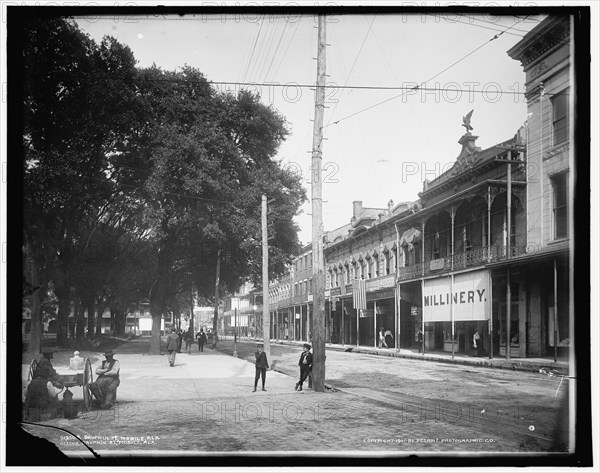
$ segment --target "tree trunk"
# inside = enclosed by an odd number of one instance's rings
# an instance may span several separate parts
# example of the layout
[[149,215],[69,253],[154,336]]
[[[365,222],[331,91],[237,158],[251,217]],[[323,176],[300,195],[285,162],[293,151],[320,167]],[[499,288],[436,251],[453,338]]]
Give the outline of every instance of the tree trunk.
[[58,300],[57,327],[56,341],[58,346],[66,346],[68,339],[68,324],[70,309],[70,291],[67,285],[61,284],[56,284],[54,292]]
[[84,304],[80,302],[78,311],[75,313],[76,321],[76,326],[75,341],[79,342],[83,341],[85,333],[84,329],[85,325],[84,314],[85,308]]
[[216,267],[215,290],[215,303],[213,321],[213,333],[218,333],[218,321],[219,297],[220,275],[221,252],[218,248],[216,258]]
[[127,315],[125,310],[118,310],[116,314],[115,325],[115,332],[118,337],[123,337],[125,334],[126,319]]
[[94,335],[95,320],[94,301],[94,296],[89,296],[86,301],[87,311],[87,338],[92,339]]
[[193,333],[196,333],[194,319],[194,303],[193,290],[191,287],[190,292],[190,326]]
[[38,354],[41,350],[42,326],[41,301],[41,295],[42,291],[39,289],[40,283],[39,267],[38,266],[32,250],[28,245],[27,255],[29,260],[31,283],[33,291],[31,296],[32,300],[31,316],[30,337],[28,345],[28,353]]
[[110,332],[111,336],[116,335],[116,311],[117,310],[112,307],[110,307]]
[[[166,300],[171,284],[171,251],[172,243],[167,237],[161,241],[158,253],[157,270],[157,280],[150,292],[150,302],[152,317],[152,331],[149,350],[149,354],[156,355],[160,355],[161,337],[161,321],[166,308]],[[166,219],[163,223],[164,229],[168,228]]]
[[101,337],[102,333],[102,326],[103,314],[106,308],[106,307],[104,303],[99,303],[98,306],[98,315],[96,319],[95,332],[95,336],[96,338]]
[[161,344],[161,330],[162,310],[158,305],[151,304],[152,322],[152,331],[150,345],[149,354],[154,355],[161,355],[161,350],[160,346]]

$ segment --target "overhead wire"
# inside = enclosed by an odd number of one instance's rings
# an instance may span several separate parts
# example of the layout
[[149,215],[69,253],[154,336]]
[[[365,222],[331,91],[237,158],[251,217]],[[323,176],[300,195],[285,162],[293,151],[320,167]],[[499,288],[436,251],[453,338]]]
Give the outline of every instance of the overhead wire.
[[[498,39],[501,35],[505,33],[518,23],[518,22],[496,35],[467,54],[454,62],[442,70],[421,83],[424,84],[432,80],[472,55],[494,40]],[[406,92],[395,96],[394,96],[383,101],[379,102],[357,112],[337,120],[332,123],[331,122],[323,126],[323,128],[330,126],[332,124],[338,124],[342,121],[346,120],[359,114],[396,99],[404,96]],[[418,85],[410,89],[414,90],[418,90],[422,88]]]
[[243,81],[246,81],[247,75],[249,71],[250,64],[252,64],[252,59],[253,59],[256,48],[262,29],[265,16],[266,15],[263,15],[254,43],[251,53],[248,59],[248,60],[244,74],[242,78]]
[[[365,35],[355,57],[351,67],[348,73],[343,87],[341,88],[346,88],[347,85],[356,64],[359,58],[373,25],[377,15],[373,15],[373,18]],[[334,108],[331,113],[332,117],[335,113],[339,100],[335,104]],[[330,120],[328,124],[332,121]],[[325,127],[329,125],[325,125]]]
[[[484,20],[475,15],[470,15],[458,14],[458,16],[475,21],[486,24],[487,25],[493,25],[497,27],[498,31],[501,31],[504,26],[500,25],[498,25],[495,23],[491,21]],[[512,28],[513,31],[517,31],[526,34],[530,31],[517,28]],[[516,34],[514,33],[507,33],[510,34]]]
[[287,27],[287,22],[283,22],[283,27],[280,34],[274,51],[271,56],[271,60],[268,67],[265,72],[263,76],[263,81],[267,81],[274,64],[274,62],[280,50],[283,38],[284,38]]
[[298,30],[301,21],[300,18],[297,22],[296,27],[293,32],[291,36],[287,46],[279,63],[274,73],[275,76],[277,76],[278,72],[286,57],[290,47]]
[[[386,54],[384,49],[379,40],[376,34],[375,28],[372,33],[389,68],[393,76],[397,83],[401,83],[400,82]],[[408,102],[408,106],[416,121],[431,149],[431,150],[435,152],[434,148],[424,128],[419,120],[410,103]]]
[[254,70],[254,74],[258,80],[261,75],[268,60],[269,54],[271,47],[273,37],[277,28],[277,22],[269,22],[267,29],[267,34],[265,35],[265,39],[263,43],[263,48],[259,49],[260,54],[257,62],[256,63],[256,69]]

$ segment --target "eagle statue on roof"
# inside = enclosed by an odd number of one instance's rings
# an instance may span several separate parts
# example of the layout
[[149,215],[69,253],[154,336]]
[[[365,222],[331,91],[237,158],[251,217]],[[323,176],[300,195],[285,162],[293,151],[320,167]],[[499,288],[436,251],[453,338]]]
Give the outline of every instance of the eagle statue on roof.
[[467,132],[471,132],[469,131],[474,129],[473,128],[470,123],[471,123],[471,117],[473,113],[474,110],[471,110],[467,115],[462,118],[463,122],[463,126],[465,127]]

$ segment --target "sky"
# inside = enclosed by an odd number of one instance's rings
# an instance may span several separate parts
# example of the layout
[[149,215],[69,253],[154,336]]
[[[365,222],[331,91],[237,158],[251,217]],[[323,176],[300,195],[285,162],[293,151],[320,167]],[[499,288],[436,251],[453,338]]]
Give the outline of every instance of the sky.
[[[523,94],[525,75],[520,64],[508,56],[507,51],[541,20],[542,16],[520,17],[433,12],[412,14],[367,13],[328,17],[326,25],[326,63],[327,85],[323,153],[323,227],[330,231],[350,222],[353,201],[362,201],[364,207],[386,208],[390,198],[395,203],[417,200],[425,179],[431,180],[450,167],[460,153],[459,139],[463,134],[462,117],[473,110],[471,122],[478,146],[484,149],[511,138],[526,121],[526,102]],[[219,15],[151,16],[118,16],[75,18],[79,27],[97,41],[108,34],[131,48],[140,68],[155,65],[167,70],[175,70],[185,65],[197,68],[221,90],[235,91],[245,87],[260,93],[263,102],[273,106],[286,118],[291,134],[279,149],[277,159],[301,176],[309,198],[297,220],[302,244],[309,243],[312,237],[310,172],[315,96],[310,86],[316,82],[317,20],[315,15],[275,15],[273,10],[249,15],[231,12]]]

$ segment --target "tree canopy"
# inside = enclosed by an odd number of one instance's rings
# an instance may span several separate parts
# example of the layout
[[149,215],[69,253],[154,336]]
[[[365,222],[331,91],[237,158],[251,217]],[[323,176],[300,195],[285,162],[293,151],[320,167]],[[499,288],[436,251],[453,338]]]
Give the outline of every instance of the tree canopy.
[[260,218],[262,194],[271,198],[269,236],[270,275],[276,277],[299,249],[298,229],[293,220],[307,196],[298,177],[278,164],[277,151],[289,132],[284,118],[275,109],[262,103],[259,96],[244,90],[235,95],[218,92],[198,70],[186,66],[173,73],[156,67],[138,68],[131,49],[106,36],[99,45],[82,32],[72,20],[56,18],[26,22],[23,50],[23,147],[25,252],[30,261],[25,281],[38,277],[45,288],[50,283],[58,302],[58,343],[66,342],[66,323],[73,303],[79,301],[93,313],[94,303],[125,313],[129,304],[149,300],[153,316],[152,352],[160,349],[160,320],[163,313],[177,305],[177,295],[194,289],[201,298],[213,297],[217,254],[221,255],[221,291],[234,291],[244,280],[260,281],[261,269]]

